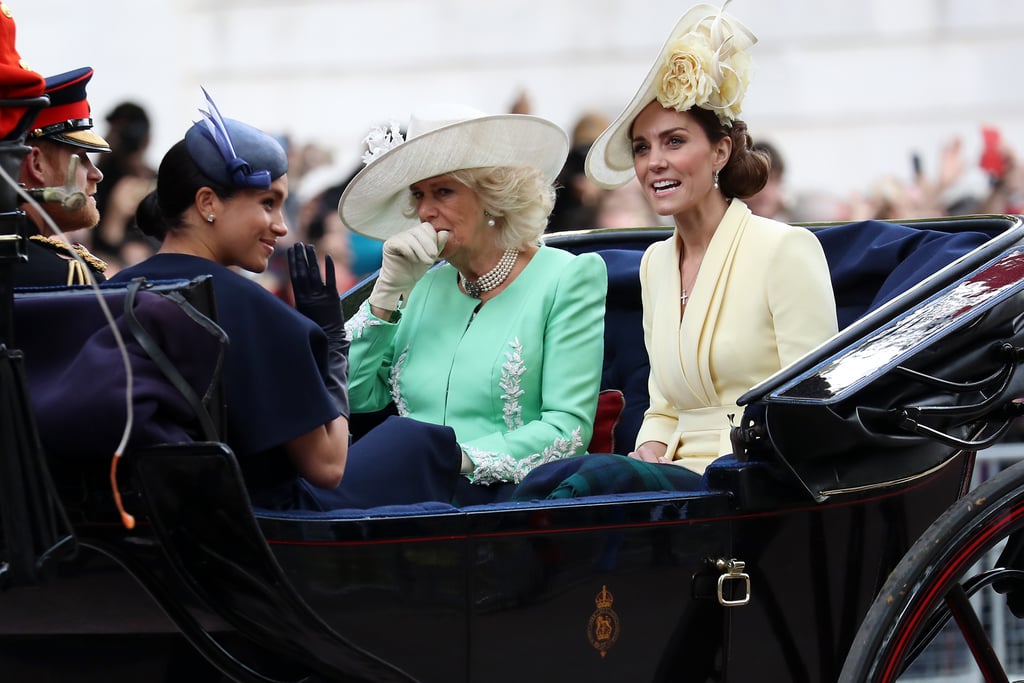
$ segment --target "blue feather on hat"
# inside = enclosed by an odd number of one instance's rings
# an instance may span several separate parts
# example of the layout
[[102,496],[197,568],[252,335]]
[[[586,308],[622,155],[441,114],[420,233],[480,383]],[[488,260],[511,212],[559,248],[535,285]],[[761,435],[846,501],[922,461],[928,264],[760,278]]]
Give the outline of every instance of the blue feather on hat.
[[268,189],[273,180],[288,172],[287,156],[283,148],[275,138],[245,123],[223,117],[205,87],[203,91],[210,110],[200,109],[203,118],[191,127],[184,138],[190,155],[202,172],[212,180],[225,186],[240,189]]

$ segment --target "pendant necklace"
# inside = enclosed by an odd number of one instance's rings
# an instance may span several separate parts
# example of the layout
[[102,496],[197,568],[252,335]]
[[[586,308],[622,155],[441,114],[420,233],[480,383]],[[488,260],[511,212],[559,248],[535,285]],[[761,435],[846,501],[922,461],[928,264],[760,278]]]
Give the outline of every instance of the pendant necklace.
[[[690,297],[688,290],[688,288],[684,286],[681,291],[680,302],[684,307],[687,303],[687,302]],[[692,290],[696,279],[696,274],[693,278],[690,284],[689,289]]]

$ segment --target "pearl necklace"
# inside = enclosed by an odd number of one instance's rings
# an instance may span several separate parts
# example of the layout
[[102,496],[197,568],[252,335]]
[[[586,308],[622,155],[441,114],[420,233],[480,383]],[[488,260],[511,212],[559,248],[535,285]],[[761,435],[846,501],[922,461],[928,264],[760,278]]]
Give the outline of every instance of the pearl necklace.
[[495,267],[490,271],[475,280],[468,280],[460,271],[459,275],[464,289],[469,296],[479,299],[483,293],[491,291],[503,283],[508,277],[519,255],[519,251],[515,249],[506,249]]

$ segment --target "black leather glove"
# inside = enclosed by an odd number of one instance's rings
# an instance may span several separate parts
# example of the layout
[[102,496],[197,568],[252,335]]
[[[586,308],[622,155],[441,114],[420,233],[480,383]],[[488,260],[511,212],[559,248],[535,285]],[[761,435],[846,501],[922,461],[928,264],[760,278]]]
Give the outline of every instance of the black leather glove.
[[288,262],[296,309],[301,313],[318,324],[324,331],[328,340],[328,375],[325,382],[339,412],[347,418],[350,414],[348,391],[348,355],[350,343],[345,330],[345,322],[340,299],[336,285],[333,261],[329,255],[325,256],[325,276],[322,280],[315,249],[312,245],[297,243],[288,249]]

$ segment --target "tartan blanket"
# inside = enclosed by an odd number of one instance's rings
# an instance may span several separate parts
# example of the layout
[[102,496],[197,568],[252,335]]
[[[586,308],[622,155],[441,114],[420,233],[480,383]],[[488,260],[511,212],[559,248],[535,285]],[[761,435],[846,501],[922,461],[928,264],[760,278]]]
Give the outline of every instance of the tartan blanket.
[[511,500],[559,499],[612,494],[649,491],[695,491],[701,489],[702,476],[678,465],[649,463],[615,454],[586,454],[544,464],[533,469],[513,492]]

